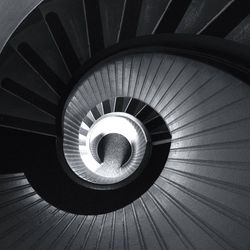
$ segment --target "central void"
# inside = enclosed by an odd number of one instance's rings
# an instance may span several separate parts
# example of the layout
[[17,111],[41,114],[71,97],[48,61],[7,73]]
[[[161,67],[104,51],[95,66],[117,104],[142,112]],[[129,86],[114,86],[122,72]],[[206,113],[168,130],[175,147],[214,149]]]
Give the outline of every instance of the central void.
[[[85,181],[97,184],[105,185],[118,183],[128,178],[134,174],[138,168],[140,168],[146,157],[146,153],[149,141],[147,131],[142,123],[138,119],[131,115],[124,112],[114,112],[103,115],[90,126],[89,126],[84,117],[79,130],[77,145],[76,155],[80,155],[80,161],[69,161],[68,163],[73,172]],[[66,150],[64,154],[68,154]]]

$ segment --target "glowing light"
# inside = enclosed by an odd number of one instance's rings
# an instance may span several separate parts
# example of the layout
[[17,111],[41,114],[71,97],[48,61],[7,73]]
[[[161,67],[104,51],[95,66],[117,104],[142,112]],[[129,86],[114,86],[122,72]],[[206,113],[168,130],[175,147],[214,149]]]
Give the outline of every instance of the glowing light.
[[[119,134],[125,137],[130,143],[132,147],[132,153],[134,155],[139,152],[137,144],[140,139],[141,134],[146,145],[147,139],[145,133],[139,133],[143,131],[141,125],[138,125],[138,123],[135,123],[135,118],[127,114],[123,113],[116,112],[116,113],[103,116],[94,123],[90,129],[87,135],[86,140],[86,146],[79,145],[79,149],[82,161],[87,168],[95,174],[100,175],[99,171],[102,166],[93,156],[91,150],[91,144],[94,143],[98,144],[101,138],[109,134],[114,133]],[[84,140],[85,136],[79,134],[79,140],[82,141]],[[113,176],[108,176],[109,178],[113,178],[117,177],[114,171]],[[102,176],[105,177],[105,173],[102,172]],[[81,127],[84,127],[83,122]],[[120,171],[121,175],[122,173],[121,169]]]

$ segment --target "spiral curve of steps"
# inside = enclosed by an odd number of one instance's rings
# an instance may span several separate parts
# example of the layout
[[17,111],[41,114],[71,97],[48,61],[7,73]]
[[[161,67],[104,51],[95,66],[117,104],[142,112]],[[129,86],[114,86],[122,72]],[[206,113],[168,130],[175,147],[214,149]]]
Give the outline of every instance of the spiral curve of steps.
[[[204,58],[162,45],[138,45],[145,35],[150,35],[150,39],[162,39],[155,34],[182,33],[195,37],[206,35],[216,44],[217,37],[226,44],[234,45],[242,51],[249,49],[249,4],[243,1],[173,0],[90,0],[49,0],[45,1],[28,1],[22,5],[18,22],[13,18],[14,29],[6,25],[6,38],[0,38],[2,50],[0,57],[0,130],[2,163],[0,169],[0,249],[215,249],[250,249],[250,108],[249,67],[225,60],[212,63],[212,56]],[[133,190],[133,186],[125,191],[89,191],[64,172],[60,154],[70,155],[73,163],[75,159],[75,144],[81,122],[79,115],[88,116],[89,127],[105,115],[116,112],[129,114],[139,120],[148,132],[152,146],[152,159],[147,161],[146,185],[140,179],[137,184],[138,190]],[[0,8],[0,14],[8,4],[4,0]],[[16,15],[9,11],[5,20]],[[108,55],[102,54],[111,46]],[[132,41],[130,46],[126,47],[126,41]],[[57,149],[66,145],[65,151]],[[119,50],[120,43],[125,45]],[[240,71],[247,77],[241,77]]]

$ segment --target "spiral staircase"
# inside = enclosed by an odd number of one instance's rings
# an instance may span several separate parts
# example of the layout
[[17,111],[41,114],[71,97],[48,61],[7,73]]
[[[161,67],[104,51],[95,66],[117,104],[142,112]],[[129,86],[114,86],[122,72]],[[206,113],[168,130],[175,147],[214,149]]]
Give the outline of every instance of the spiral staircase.
[[39,0],[1,0],[0,5],[0,125],[1,151],[0,184],[0,249],[156,249],[250,249],[250,27],[250,2],[242,0]]

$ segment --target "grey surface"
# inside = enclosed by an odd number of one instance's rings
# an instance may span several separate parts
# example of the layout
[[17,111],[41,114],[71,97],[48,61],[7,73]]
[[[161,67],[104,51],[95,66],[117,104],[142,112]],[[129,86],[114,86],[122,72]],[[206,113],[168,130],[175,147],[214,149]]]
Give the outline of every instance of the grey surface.
[[244,44],[249,46],[250,44],[250,15],[249,15],[236,27],[227,35],[226,39],[232,40],[236,42]]
[[0,29],[1,33],[0,40],[0,52],[1,52],[4,46],[13,32],[21,21],[25,19],[25,18],[38,4],[42,2],[42,0],[28,0],[24,1],[16,0],[1,0],[0,3],[0,8],[1,12],[0,19]]
[[103,32],[105,44],[106,48],[118,42],[119,40],[120,30],[126,4],[126,0],[100,0],[99,2],[102,21]]
[[200,31],[201,30],[214,18],[229,4],[234,1],[230,0],[192,0],[192,1],[184,16],[179,25],[176,31],[176,33],[187,33],[194,34]]
[[161,18],[164,14],[172,0],[145,0],[143,1],[142,2],[142,6],[139,20],[137,30],[137,36],[152,34],[157,26]]
[[129,159],[131,155],[131,146],[129,142],[124,136],[117,134],[110,134],[100,140],[98,147],[98,151],[99,157],[103,164],[103,168],[122,168],[123,164],[127,162]]

